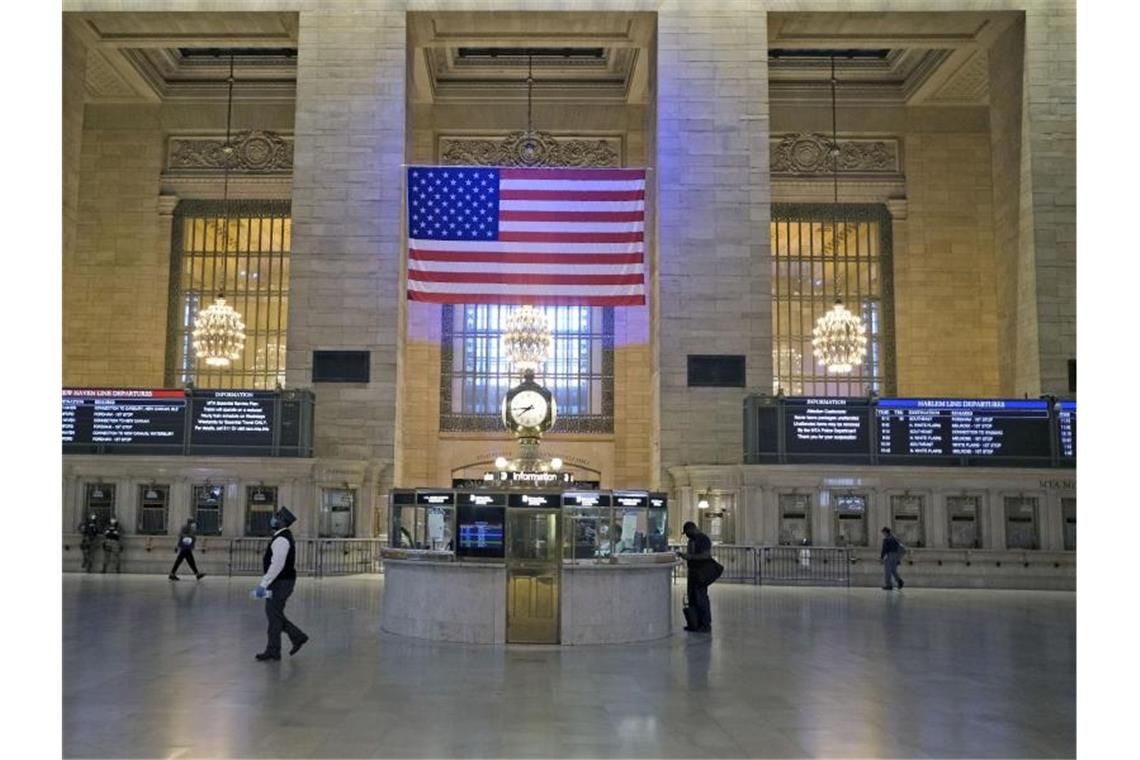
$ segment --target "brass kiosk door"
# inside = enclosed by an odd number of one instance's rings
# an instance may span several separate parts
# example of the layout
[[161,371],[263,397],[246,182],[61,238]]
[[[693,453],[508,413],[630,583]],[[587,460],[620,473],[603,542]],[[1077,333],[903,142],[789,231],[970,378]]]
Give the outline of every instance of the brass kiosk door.
[[530,643],[557,644],[560,640],[560,598],[561,544],[559,510],[553,509],[508,508],[506,534],[507,542],[507,619],[506,640],[510,643]]

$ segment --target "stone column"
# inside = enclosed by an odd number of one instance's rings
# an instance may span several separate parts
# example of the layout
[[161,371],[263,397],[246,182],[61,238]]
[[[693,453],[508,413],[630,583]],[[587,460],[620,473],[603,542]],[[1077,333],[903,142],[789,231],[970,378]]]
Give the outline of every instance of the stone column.
[[741,460],[741,404],[746,388],[688,388],[687,381],[688,354],[744,355],[748,390],[771,388],[771,349],[767,69],[766,13],[753,2],[734,0],[714,3],[665,0],[658,11],[656,158],[659,293],[657,330],[660,348],[661,470],[680,463],[735,464]]
[[404,3],[361,3],[337,0],[306,5],[299,18],[293,195],[293,234],[287,379],[290,388],[311,385],[312,351],[319,349],[368,350],[372,359],[369,384],[323,384],[315,387],[315,456],[392,463],[396,431],[397,339],[401,298],[402,164],[404,160],[406,47]]
[[62,107],[62,171],[63,175],[62,222],[63,259],[67,261],[73,259],[79,202],[79,174],[83,132],[86,68],[88,47],[79,22],[70,18],[71,14],[65,13],[62,28],[62,66],[63,70]]

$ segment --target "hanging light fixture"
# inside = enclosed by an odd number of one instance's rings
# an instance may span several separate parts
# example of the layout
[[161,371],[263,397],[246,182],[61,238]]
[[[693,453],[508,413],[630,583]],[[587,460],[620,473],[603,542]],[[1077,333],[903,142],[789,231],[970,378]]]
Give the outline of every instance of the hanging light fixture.
[[835,301],[832,309],[818,319],[813,329],[813,351],[817,362],[834,374],[850,374],[855,367],[861,366],[865,357],[867,340],[865,326],[861,316],[850,311],[844,306],[839,289],[839,231],[838,178],[840,153],[837,135],[835,58],[831,57],[831,89],[833,138],[830,150],[833,166],[833,207],[832,244],[833,264],[832,278],[835,286]]
[[503,350],[518,370],[531,374],[550,356],[553,345],[553,332],[550,317],[544,312],[530,305],[525,305],[510,313],[504,321],[502,339]]
[[228,83],[226,139],[223,148],[223,213],[224,221],[222,245],[222,276],[221,287],[213,304],[198,313],[195,319],[192,335],[195,355],[211,367],[225,368],[241,357],[245,343],[245,326],[240,314],[225,301],[224,292],[228,274],[229,235],[230,220],[228,194],[228,184],[229,172],[234,156],[231,134],[234,75],[234,57],[231,53]]

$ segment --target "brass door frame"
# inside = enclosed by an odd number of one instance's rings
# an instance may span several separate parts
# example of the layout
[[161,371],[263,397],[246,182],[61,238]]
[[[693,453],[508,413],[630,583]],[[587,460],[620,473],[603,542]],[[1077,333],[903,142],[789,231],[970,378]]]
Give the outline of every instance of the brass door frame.
[[[504,540],[506,547],[506,639],[508,643],[527,643],[556,644],[560,643],[561,609],[562,529],[561,511],[556,508],[507,508]],[[512,637],[512,590],[516,578],[551,578],[553,583],[554,627],[553,636],[528,635],[516,629],[516,637]],[[526,559],[512,556],[512,549],[514,542],[514,518],[541,516],[553,516],[555,528],[554,543],[549,552],[551,559],[547,560]]]

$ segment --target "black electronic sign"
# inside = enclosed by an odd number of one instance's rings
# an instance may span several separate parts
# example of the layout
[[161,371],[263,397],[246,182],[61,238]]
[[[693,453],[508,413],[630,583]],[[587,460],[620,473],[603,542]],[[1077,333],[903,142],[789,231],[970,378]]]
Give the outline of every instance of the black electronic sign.
[[1020,465],[1048,463],[1051,459],[1049,402],[1040,400],[961,399],[881,399],[876,406],[878,460],[883,464],[920,460],[936,463],[940,460],[967,460],[972,464]]
[[484,506],[461,503],[456,509],[456,518],[458,538],[456,545],[456,555],[460,557],[503,558],[505,553],[504,533],[505,523],[505,508],[501,506]]
[[417,490],[415,496],[417,505],[432,506],[450,506],[455,505],[455,493],[450,491],[421,491]]
[[586,491],[576,491],[562,493],[562,502],[563,506],[574,507],[607,507],[611,506],[611,494],[609,493]]
[[64,453],[90,453],[100,450],[117,453],[134,450],[140,453],[178,453],[182,448],[185,429],[186,396],[184,391],[175,389],[63,389],[62,394],[62,440]]
[[615,491],[612,495],[612,502],[614,507],[647,507],[649,500],[649,494],[645,492],[621,492]]
[[507,506],[507,493],[461,492],[457,494],[457,503],[461,505],[484,506]]
[[790,397],[784,399],[784,433],[786,457],[788,462],[829,462],[857,464],[870,462],[870,405],[868,400],[860,398]]
[[667,509],[667,495],[663,493],[655,493],[649,493],[649,507],[654,508]]
[[536,508],[555,508],[559,507],[561,494],[557,493],[532,493],[521,492],[508,494],[508,506],[513,507]]
[[1061,401],[1056,403],[1056,412],[1058,427],[1058,451],[1060,458],[1068,460],[1076,458],[1077,444],[1077,418],[1075,401]]
[[269,451],[273,445],[274,407],[277,394],[271,391],[237,390],[219,390],[197,391],[192,394],[190,443],[191,447],[256,449]]

